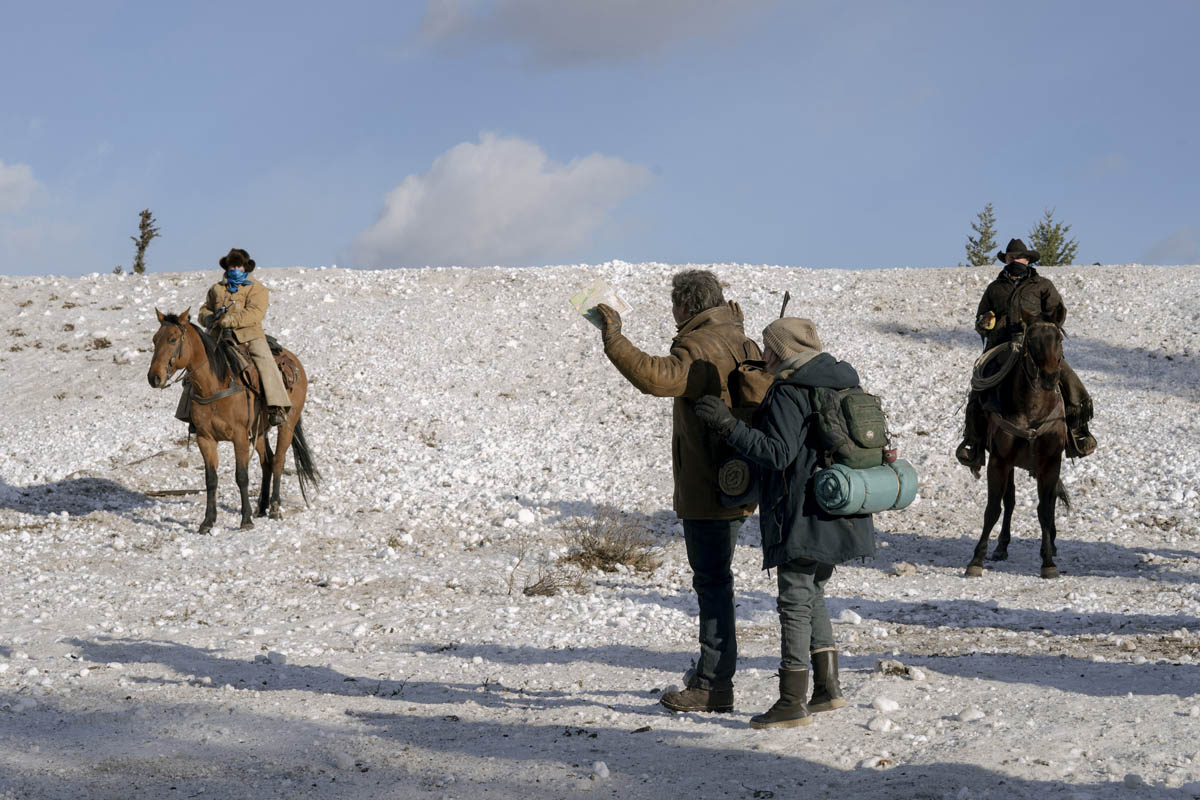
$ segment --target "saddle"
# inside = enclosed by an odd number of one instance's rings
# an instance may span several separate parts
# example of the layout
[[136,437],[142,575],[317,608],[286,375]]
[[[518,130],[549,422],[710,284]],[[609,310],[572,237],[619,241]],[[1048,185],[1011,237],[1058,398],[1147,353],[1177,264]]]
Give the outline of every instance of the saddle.
[[[231,367],[240,378],[243,384],[259,399],[263,399],[262,385],[258,369],[251,358],[248,344],[234,341],[230,339],[222,339],[221,343]],[[285,389],[290,392],[297,379],[296,367],[289,355],[275,337],[267,335],[267,342],[284,382]]]

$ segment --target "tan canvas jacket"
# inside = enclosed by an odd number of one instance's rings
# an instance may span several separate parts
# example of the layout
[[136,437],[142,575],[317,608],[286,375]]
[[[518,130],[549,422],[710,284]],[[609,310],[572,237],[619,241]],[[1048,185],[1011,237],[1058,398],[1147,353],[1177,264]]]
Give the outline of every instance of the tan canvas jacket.
[[266,338],[263,324],[269,301],[269,292],[266,286],[253,280],[248,284],[241,286],[236,293],[230,292],[224,279],[211,287],[207,295],[205,302],[198,315],[200,325],[205,328],[209,328],[218,309],[228,305],[228,311],[216,322],[219,326],[232,328],[238,342],[246,342],[256,338]]
[[729,508],[720,504],[717,483],[717,471],[722,460],[732,454],[732,450],[695,415],[694,401],[707,394],[717,395],[729,403],[728,378],[738,365],[733,353],[745,353],[748,342],[750,357],[762,358],[758,345],[744,335],[742,314],[731,304],[708,309],[682,324],[667,356],[651,356],[637,348],[622,334],[615,335],[606,345],[605,353],[625,378],[644,394],[674,398],[672,426],[672,459],[674,482],[674,509],[681,519],[734,519],[753,513],[754,506]]

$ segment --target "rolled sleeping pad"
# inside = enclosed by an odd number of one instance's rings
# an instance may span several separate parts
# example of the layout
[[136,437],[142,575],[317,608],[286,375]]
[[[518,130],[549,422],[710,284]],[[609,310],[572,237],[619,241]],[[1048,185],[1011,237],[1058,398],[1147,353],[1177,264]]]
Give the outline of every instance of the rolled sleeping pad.
[[865,469],[854,469],[838,463],[820,471],[814,476],[813,487],[817,502],[827,513],[838,515],[864,514],[905,508],[914,500],[918,486],[918,477],[915,469],[907,460],[898,459],[891,463]]

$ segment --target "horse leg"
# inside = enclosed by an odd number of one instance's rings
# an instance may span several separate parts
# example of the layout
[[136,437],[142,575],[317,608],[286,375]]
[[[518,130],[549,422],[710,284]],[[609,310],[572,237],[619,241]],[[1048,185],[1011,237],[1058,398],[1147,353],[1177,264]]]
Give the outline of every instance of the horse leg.
[[217,473],[218,459],[217,444],[215,440],[206,436],[197,436],[197,444],[204,462],[205,472],[206,500],[206,509],[204,518],[199,529],[199,534],[210,534],[216,519],[216,495],[218,482]]
[[1041,578],[1059,578],[1059,571],[1054,561],[1056,532],[1055,509],[1057,498],[1057,490],[1061,467],[1061,454],[1055,461],[1047,465],[1038,476],[1038,517],[1042,533],[1041,546],[1042,563]]
[[1008,549],[1011,537],[1011,522],[1015,505],[1015,471],[1010,473],[1003,497],[1003,512],[1001,522],[1001,531],[998,537],[997,544],[989,560],[999,561],[1008,560]]
[[[272,475],[272,502],[270,512],[271,519],[282,519],[280,504],[281,479],[286,459],[287,450],[291,445],[294,434],[295,420],[290,414],[284,425],[279,426]],[[299,415],[297,413],[294,418],[298,419]]]
[[253,528],[253,522],[251,512],[251,506],[248,491],[249,480],[248,471],[250,449],[248,440],[235,432],[234,448],[235,452],[235,478],[239,490],[241,503],[241,530],[247,530]]
[[256,439],[256,446],[260,460],[261,476],[260,498],[256,515],[260,517],[266,516],[271,499],[271,477],[273,470],[272,462],[273,458],[272,450],[266,432]]
[[974,550],[973,556],[966,569],[965,577],[980,577],[983,573],[983,562],[986,555],[990,532],[1001,515],[1001,504],[1004,491],[1005,482],[1011,478],[1012,467],[993,453],[988,460],[988,500],[985,510],[982,534]]

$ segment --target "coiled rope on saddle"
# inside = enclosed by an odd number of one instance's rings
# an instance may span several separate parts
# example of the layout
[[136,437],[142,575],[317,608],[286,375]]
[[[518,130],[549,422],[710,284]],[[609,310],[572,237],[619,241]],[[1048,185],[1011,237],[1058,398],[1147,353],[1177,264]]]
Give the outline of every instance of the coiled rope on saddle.
[[[1021,358],[1021,347],[1022,341],[1020,337],[1011,341],[1001,344],[987,350],[975,361],[971,379],[971,391],[981,392],[988,391],[999,385],[1013,369]],[[990,367],[995,363],[1000,364],[996,372],[990,372]]]

